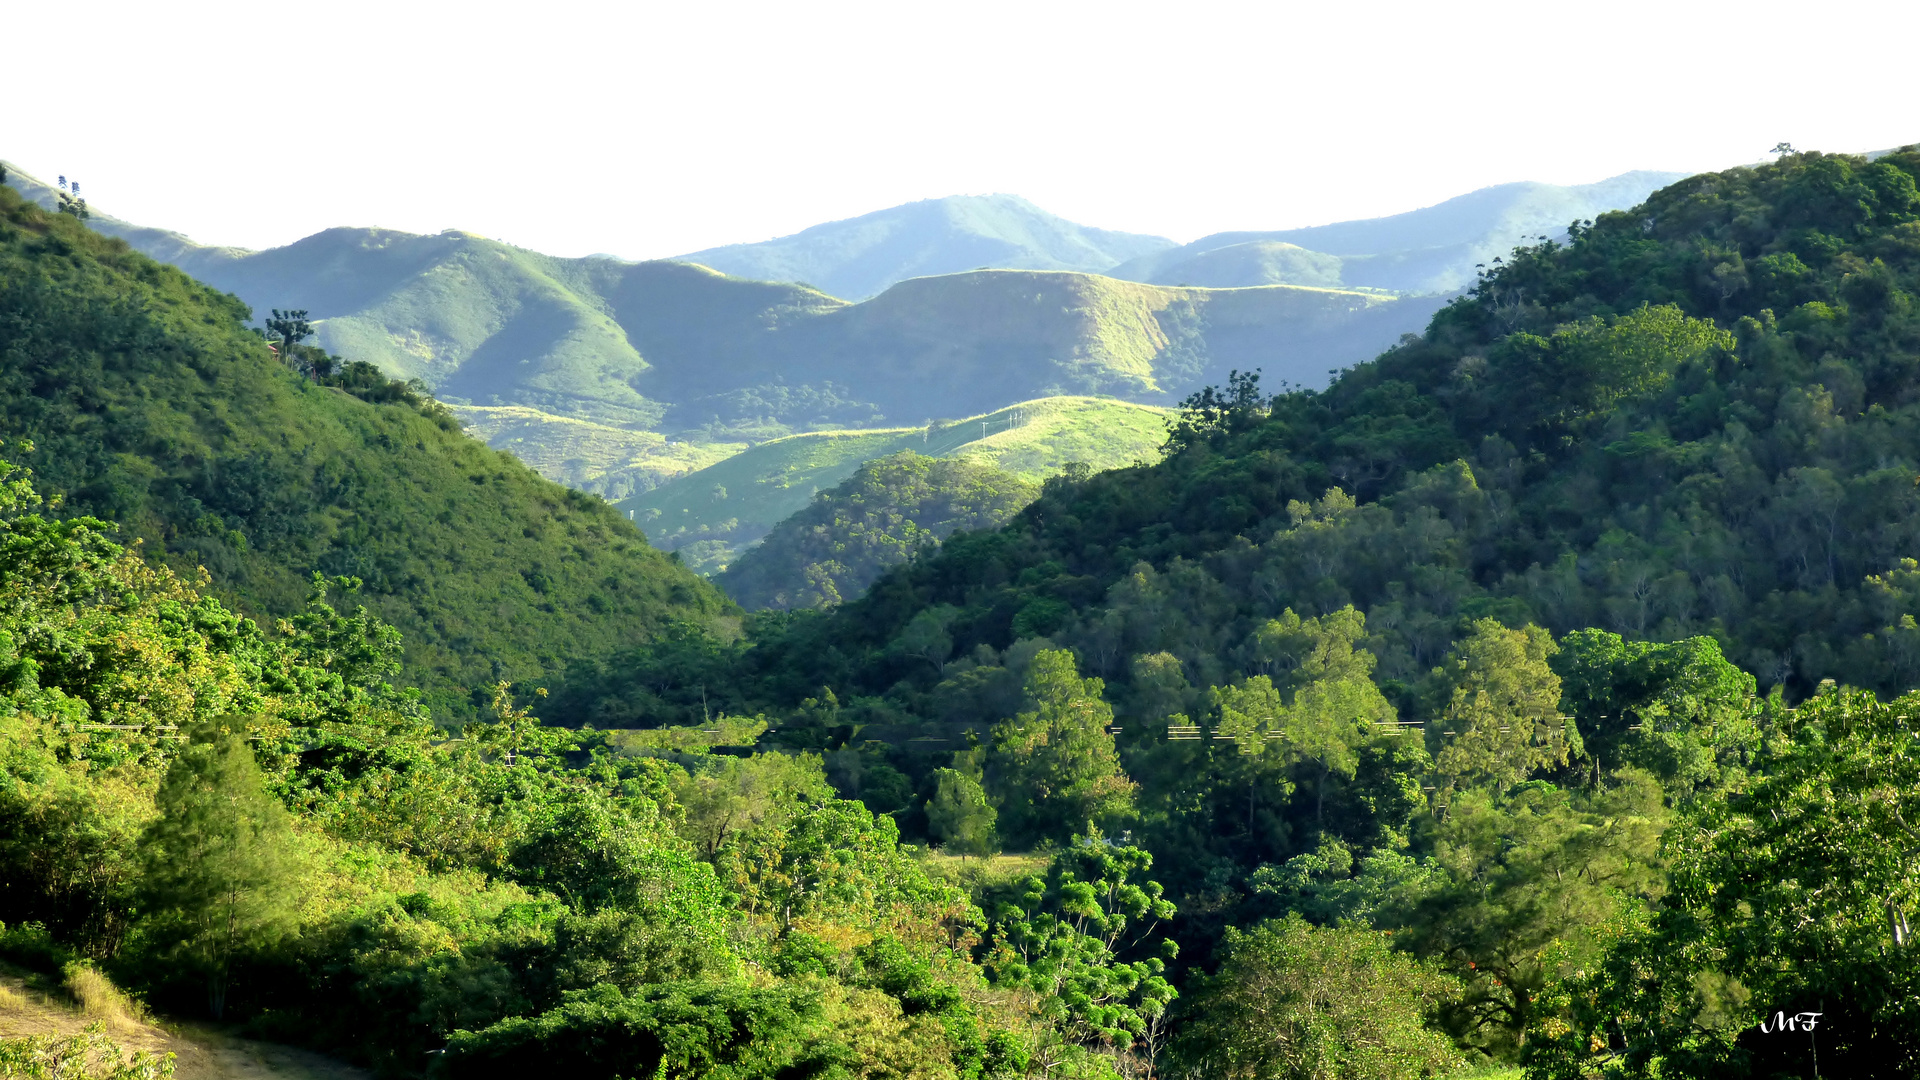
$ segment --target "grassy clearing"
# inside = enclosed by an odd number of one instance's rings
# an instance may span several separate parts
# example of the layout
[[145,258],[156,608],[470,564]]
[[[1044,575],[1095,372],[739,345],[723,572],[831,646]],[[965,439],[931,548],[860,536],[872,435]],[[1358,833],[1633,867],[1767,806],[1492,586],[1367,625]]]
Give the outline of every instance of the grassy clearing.
[[921,863],[928,873],[975,893],[1031,875],[1044,873],[1050,859],[1048,855],[1029,853],[1003,853],[985,857],[967,857],[952,855],[936,850],[928,850],[920,856]]

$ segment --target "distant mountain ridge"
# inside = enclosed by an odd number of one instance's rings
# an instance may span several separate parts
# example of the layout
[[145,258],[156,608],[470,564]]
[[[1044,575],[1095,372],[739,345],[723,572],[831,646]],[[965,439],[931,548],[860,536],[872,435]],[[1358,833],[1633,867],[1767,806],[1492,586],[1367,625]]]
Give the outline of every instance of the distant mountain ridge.
[[[1486,263],[1542,236],[1561,237],[1569,223],[1638,204],[1656,190],[1685,177],[1686,173],[1633,171],[1591,184],[1564,186],[1532,182],[1511,183],[1480,189],[1426,208],[1384,217],[1287,230],[1217,233],[1185,245],[1145,255],[1109,270],[1112,276],[1153,283],[1219,287],[1282,283],[1377,288],[1403,293],[1427,294],[1457,291],[1472,282],[1476,263]],[[1249,267],[1274,262],[1276,243],[1304,250],[1283,260],[1281,269],[1260,274]]]
[[[1366,359],[1427,319],[1433,305],[1350,291],[1285,287],[1220,291],[1168,288],[1064,270],[987,270],[911,278],[856,304],[804,285],[744,279],[689,262],[556,258],[457,230],[427,236],[374,228],[334,228],[261,253],[201,247],[178,235],[102,218],[93,223],[139,247],[151,246],[208,284],[233,293],[255,309],[305,308],[317,324],[317,344],[343,356],[373,362],[394,377],[420,379],[450,405],[532,409],[559,417],[708,443],[749,444],[808,430],[908,423],[986,412],[1018,401],[1059,394],[1108,394],[1143,403],[1168,404],[1235,367],[1263,367],[1273,381],[1322,382],[1328,370]],[[925,203],[915,214],[968,212],[981,221],[1004,213],[1037,229],[1052,221],[1056,255],[1093,258],[1087,243],[1125,235],[1080,231],[1015,199]],[[660,443],[672,474],[699,457]],[[16,173],[15,185],[49,203],[53,192]],[[541,426],[516,421],[517,438],[540,437]]]
[[1062,219],[1017,196],[996,194],[928,199],[812,227],[792,235],[762,242],[726,245],[675,257],[680,260],[699,263],[732,275],[763,280],[805,282],[837,297],[856,300],[872,297],[903,280],[986,268],[1104,272],[1122,263],[1176,246],[1166,238],[1091,228]]

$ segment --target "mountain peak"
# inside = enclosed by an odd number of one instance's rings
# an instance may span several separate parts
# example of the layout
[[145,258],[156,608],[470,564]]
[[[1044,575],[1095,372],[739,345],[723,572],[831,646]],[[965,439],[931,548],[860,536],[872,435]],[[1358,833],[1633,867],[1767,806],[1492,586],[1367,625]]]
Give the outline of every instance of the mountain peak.
[[758,243],[729,245],[678,256],[738,277],[805,282],[835,296],[856,300],[870,297],[903,279],[987,268],[1103,272],[1127,261],[1175,246],[1165,238],[1090,228],[1050,214],[1018,195],[998,194],[930,198],[812,227],[795,234]]

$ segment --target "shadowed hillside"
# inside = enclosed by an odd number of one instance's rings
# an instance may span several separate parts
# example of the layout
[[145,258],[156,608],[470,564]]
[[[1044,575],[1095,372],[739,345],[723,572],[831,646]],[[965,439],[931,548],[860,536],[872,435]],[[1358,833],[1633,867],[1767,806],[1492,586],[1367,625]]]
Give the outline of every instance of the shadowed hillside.
[[472,688],[501,679],[540,679],[569,658],[627,646],[673,621],[713,622],[729,608],[718,594],[649,546],[627,521],[600,501],[545,481],[510,458],[464,436],[447,411],[360,364],[320,385],[280,364],[244,322],[243,306],[62,215],[48,213],[0,189],[0,437],[46,491],[64,493],[66,512],[109,516],[154,557],[191,576],[204,566],[216,591],[260,618],[302,610],[315,572],[361,578],[363,602],[406,633],[405,675],[458,716]]

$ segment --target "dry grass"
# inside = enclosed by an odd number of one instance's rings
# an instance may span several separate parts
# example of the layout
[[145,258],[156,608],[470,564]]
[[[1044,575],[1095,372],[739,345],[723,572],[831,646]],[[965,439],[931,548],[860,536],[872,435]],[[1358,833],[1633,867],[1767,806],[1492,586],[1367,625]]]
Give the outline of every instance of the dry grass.
[[1025,853],[1003,853],[987,857],[963,857],[936,851],[926,851],[920,857],[921,866],[931,875],[975,893],[1033,875],[1045,873],[1050,860],[1048,855]]
[[11,1013],[23,1011],[29,1006],[28,998],[7,984],[0,983],[0,1013]]
[[91,1021],[99,1021],[108,1030],[120,1033],[139,1031],[146,1027],[147,1016],[144,1006],[124,993],[103,974],[91,967],[77,964],[68,966],[65,973],[64,987],[73,998],[80,1012]]

